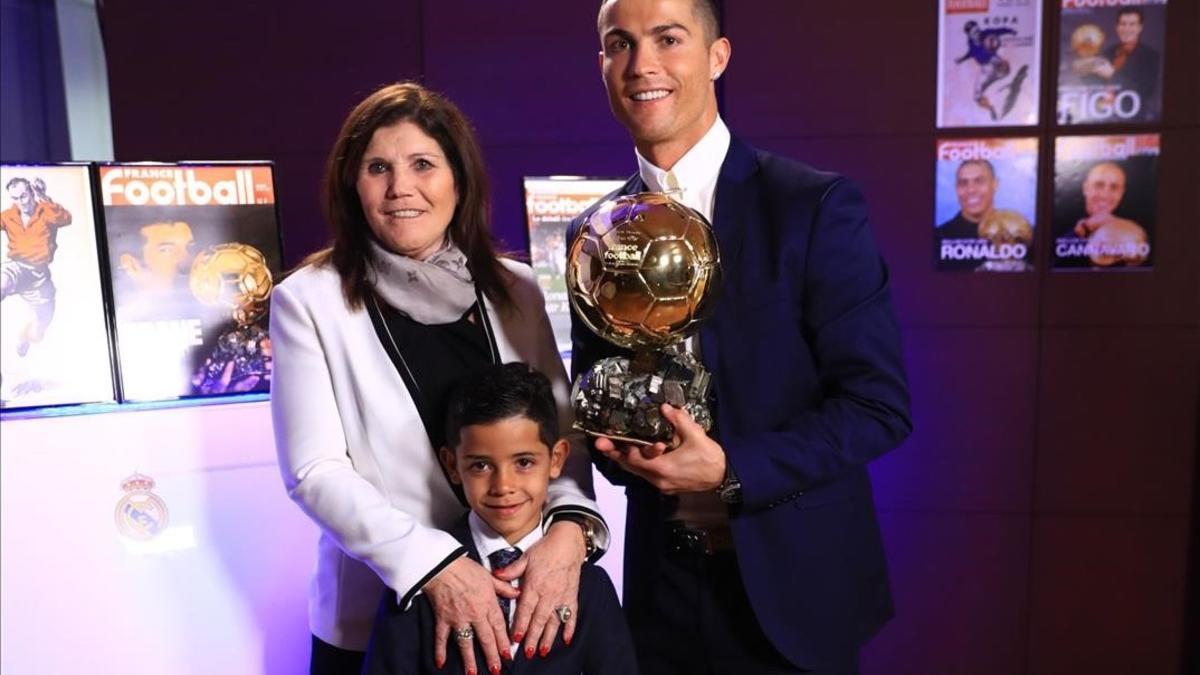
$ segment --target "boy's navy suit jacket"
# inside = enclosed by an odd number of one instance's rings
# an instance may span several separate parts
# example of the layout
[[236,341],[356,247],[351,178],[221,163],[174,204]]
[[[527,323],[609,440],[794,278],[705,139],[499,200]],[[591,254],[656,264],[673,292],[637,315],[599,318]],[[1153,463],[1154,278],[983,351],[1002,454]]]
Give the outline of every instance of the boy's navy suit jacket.
[[[625,674],[637,673],[637,668],[631,635],[612,583],[603,569],[586,562],[581,571],[579,595],[579,616],[574,637],[570,646],[563,644],[560,630],[548,655],[527,659],[521,649],[513,654],[514,661],[502,663],[503,673],[536,675]],[[401,610],[394,592],[388,591],[384,596],[375,620],[363,671],[364,675],[443,675],[464,672],[460,651],[452,636],[447,649],[447,661],[442,669],[435,668],[433,651],[435,619],[431,604],[425,594],[417,595],[407,612]],[[465,515],[449,532],[465,546],[471,559],[480,561]],[[487,663],[476,641],[475,654],[477,673],[488,673]]]

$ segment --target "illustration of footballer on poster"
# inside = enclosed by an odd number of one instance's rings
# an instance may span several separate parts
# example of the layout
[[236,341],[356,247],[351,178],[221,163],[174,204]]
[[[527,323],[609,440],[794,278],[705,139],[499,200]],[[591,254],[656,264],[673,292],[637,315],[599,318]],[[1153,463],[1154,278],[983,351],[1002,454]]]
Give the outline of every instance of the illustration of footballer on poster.
[[117,344],[124,400],[149,400],[234,393],[269,391],[272,346],[266,331],[269,294],[281,267],[272,170],[269,165],[230,164],[226,165],[110,165],[100,167],[101,196],[104,205],[115,306]]
[[1033,125],[1037,123],[1040,85],[1041,0],[940,0],[939,10],[937,124],[939,128],[960,127]]
[[114,401],[109,335],[105,315],[93,201],[88,167],[83,165],[5,165],[0,168],[0,298],[0,408],[10,408]]

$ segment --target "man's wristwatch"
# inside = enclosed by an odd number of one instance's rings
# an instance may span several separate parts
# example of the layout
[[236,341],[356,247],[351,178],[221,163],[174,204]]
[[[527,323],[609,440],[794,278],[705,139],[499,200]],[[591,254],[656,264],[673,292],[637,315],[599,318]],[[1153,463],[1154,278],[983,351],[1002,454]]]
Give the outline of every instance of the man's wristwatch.
[[573,522],[579,525],[583,532],[585,540],[585,558],[589,559],[595,554],[598,549],[596,542],[595,526],[591,518],[585,515],[578,513],[566,513],[555,516],[554,521],[562,521]]
[[716,490],[721,501],[727,504],[740,504],[742,501],[742,486],[740,481],[737,477],[731,464],[727,459],[725,478]]

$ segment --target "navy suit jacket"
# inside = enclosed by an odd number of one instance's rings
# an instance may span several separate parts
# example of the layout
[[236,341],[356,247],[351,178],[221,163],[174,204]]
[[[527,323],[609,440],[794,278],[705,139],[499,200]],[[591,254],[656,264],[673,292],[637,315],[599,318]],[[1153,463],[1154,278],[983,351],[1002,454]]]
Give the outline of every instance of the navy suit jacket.
[[[527,660],[521,650],[513,654],[514,661],[502,663],[503,673],[537,675],[575,675],[586,674],[623,675],[637,672],[634,650],[628,625],[611,581],[603,569],[586,562],[581,571],[579,594],[579,616],[574,637],[570,646],[563,643],[560,631],[548,655]],[[376,616],[362,672],[366,675],[441,675],[464,672],[461,655],[452,637],[448,646],[446,665],[440,670],[435,667],[433,649],[436,622],[431,603],[425,594],[417,595],[407,612],[402,611],[394,592],[389,590],[385,593]],[[464,516],[450,532],[467,548],[468,556],[478,562],[480,558]],[[477,672],[487,673],[487,662],[476,641],[475,650]]]
[[[781,653],[799,667],[813,668],[845,662],[893,613],[886,567],[866,463],[900,444],[911,431],[907,386],[886,268],[870,236],[865,200],[850,180],[752,148],[734,137],[722,166],[716,191],[713,223],[726,281],[714,315],[699,331],[701,357],[714,382],[714,432],[743,486],[744,502],[729,511],[743,585],[765,634]],[[663,555],[663,524],[677,502],[595,454],[596,463],[611,481],[625,485],[628,498],[625,557],[625,608],[636,631],[642,600],[650,598]],[[573,376],[601,358],[624,353],[596,336],[573,314]],[[612,196],[646,189],[637,174]],[[590,209],[572,223],[572,238]]]

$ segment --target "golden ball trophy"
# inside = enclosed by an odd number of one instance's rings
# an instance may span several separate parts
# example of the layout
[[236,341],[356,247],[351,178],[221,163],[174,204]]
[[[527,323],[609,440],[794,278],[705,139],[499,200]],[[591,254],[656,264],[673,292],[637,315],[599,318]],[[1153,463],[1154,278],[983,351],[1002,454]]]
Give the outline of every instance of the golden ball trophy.
[[712,417],[708,404],[710,376],[694,355],[682,349],[682,343],[714,310],[721,283],[721,270],[717,244],[710,225],[702,215],[662,193],[644,193],[618,197],[601,205],[583,224],[568,248],[567,285],[571,305],[586,325],[601,338],[632,352],[630,356],[601,359],[575,380],[572,393],[576,428],[590,434],[638,444],[671,441],[674,429],[659,413],[662,402],[685,409],[705,431],[711,428]]

